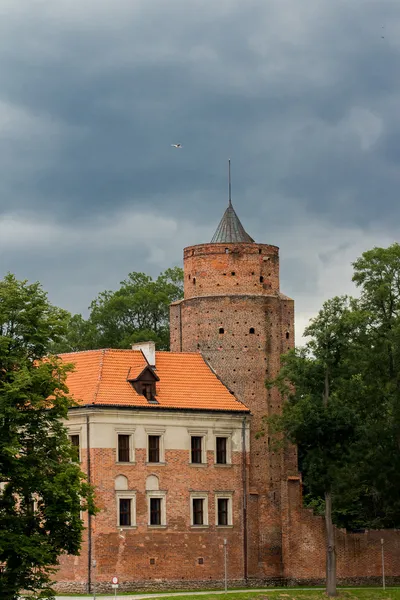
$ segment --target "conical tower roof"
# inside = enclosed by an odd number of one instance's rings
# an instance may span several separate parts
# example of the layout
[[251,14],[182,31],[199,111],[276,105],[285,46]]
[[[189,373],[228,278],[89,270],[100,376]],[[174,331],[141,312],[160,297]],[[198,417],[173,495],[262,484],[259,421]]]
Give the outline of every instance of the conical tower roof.
[[231,201],[229,201],[229,205],[223,216],[211,241],[211,243],[236,243],[244,242],[251,243],[255,241],[245,230],[233,208]]

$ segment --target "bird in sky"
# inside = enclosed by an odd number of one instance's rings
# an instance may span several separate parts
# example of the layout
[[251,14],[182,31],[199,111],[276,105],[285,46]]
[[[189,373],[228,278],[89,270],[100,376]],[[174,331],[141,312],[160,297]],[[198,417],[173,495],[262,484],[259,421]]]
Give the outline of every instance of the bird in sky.
[[179,143],[175,144],[171,144],[171,146],[176,148],[181,149],[182,147],[183,146]]

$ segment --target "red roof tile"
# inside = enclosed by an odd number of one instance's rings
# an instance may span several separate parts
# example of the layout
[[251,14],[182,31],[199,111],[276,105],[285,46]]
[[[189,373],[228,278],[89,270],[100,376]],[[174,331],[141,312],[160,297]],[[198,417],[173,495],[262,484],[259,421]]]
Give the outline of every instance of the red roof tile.
[[68,374],[67,383],[70,393],[79,404],[112,405],[140,407],[154,407],[165,408],[232,411],[249,411],[246,406],[235,398],[212,371],[199,353],[184,353],[156,352],[156,373],[160,380],[156,384],[156,397],[158,405],[150,404],[145,397],[137,393],[133,386],[127,381],[128,373],[130,378],[139,375],[148,363],[140,350],[120,350],[106,349],[63,354],[59,356],[64,362],[75,364],[75,371]]

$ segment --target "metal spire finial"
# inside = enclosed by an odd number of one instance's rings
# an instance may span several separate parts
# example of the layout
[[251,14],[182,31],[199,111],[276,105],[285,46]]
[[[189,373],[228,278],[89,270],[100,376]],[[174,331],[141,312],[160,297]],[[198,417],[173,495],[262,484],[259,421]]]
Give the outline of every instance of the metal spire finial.
[[232,160],[228,159],[228,172],[229,190],[229,206],[232,206],[231,195],[231,161]]
[[232,205],[231,192],[231,160],[228,158],[228,172],[229,194],[229,203],[214,235],[210,243],[250,243],[254,242],[253,238],[245,231]]

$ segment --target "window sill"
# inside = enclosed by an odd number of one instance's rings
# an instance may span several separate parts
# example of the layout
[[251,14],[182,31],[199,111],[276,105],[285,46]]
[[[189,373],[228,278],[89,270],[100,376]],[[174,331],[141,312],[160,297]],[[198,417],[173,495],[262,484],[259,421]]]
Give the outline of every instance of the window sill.
[[152,525],[148,524],[148,529],[166,529],[167,527],[167,525]]
[[217,529],[232,529],[233,527],[232,523],[231,525],[216,525]]
[[192,523],[191,528],[192,529],[205,529],[209,528],[209,525],[193,525]]
[[165,460],[160,462],[146,462],[145,465],[148,466],[165,466],[166,464]]
[[136,465],[136,461],[116,461],[115,465]]
[[137,525],[125,526],[123,526],[119,525],[118,528],[120,530],[132,530],[137,529]]
[[189,466],[192,467],[203,467],[203,468],[208,466],[208,463],[189,463]]
[[214,463],[214,466],[220,468],[229,468],[233,466],[232,463]]

